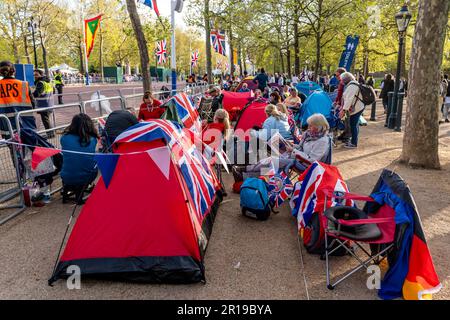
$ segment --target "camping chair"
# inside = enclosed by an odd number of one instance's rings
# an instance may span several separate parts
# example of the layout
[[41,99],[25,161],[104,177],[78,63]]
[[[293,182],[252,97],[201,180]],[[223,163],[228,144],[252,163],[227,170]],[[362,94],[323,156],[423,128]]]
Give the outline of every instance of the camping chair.
[[[290,179],[293,181],[301,175],[304,171],[303,167],[304,165],[308,166],[312,163],[305,159],[300,159],[302,160],[296,160],[296,161],[293,166],[287,168],[287,172]],[[334,145],[333,141],[333,137],[329,134],[329,150],[327,154],[321,159],[318,161],[320,162],[331,165],[332,163],[333,145]]]
[[202,97],[200,102],[198,110],[200,117],[202,120],[206,120],[209,122],[213,122],[214,115],[212,109],[212,105],[213,99],[204,97]]
[[[368,269],[370,263],[378,264],[387,257],[387,255],[394,246],[394,238],[396,227],[394,209],[386,205],[379,207],[373,212],[369,214],[366,212],[355,207],[343,206],[335,206],[327,209],[328,198],[333,204],[333,200],[344,200],[367,201],[366,209],[370,203],[374,204],[373,198],[347,193],[335,192],[328,190],[324,190],[325,198],[324,213],[321,217],[321,221],[325,234],[325,251],[324,258],[326,262],[326,276],[327,288],[332,290],[340,283],[364,267]],[[359,264],[333,283],[331,283],[330,276],[331,271],[329,257],[338,250],[343,249],[359,262]],[[368,257],[364,260],[358,257],[355,250],[359,248]],[[363,244],[369,244],[373,250],[370,252],[363,247]]]

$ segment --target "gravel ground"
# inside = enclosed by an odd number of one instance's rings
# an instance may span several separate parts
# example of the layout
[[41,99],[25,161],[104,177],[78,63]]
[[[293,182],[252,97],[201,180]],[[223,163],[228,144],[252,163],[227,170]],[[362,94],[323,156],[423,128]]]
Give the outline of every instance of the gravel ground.
[[[68,290],[64,281],[59,281],[53,288],[46,285],[51,274],[58,249],[72,206],[62,204],[58,194],[48,207],[30,209],[14,220],[0,227],[0,299],[7,299],[291,299],[302,300],[308,298],[307,291],[311,299],[378,299],[376,292],[365,288],[366,276],[362,270],[332,291],[327,290],[325,284],[325,263],[316,256],[309,255],[303,250],[304,270],[301,263],[300,249],[297,241],[295,220],[291,217],[287,206],[267,222],[258,222],[242,218],[239,208],[239,197],[229,192],[229,196],[222,205],[216,220],[205,259],[207,283],[194,285],[144,285],[90,280],[83,281],[81,290]],[[413,191],[436,268],[444,287],[440,293],[435,295],[434,299],[450,299],[450,248],[450,196],[450,125],[441,125],[441,157],[442,171],[413,170],[393,164],[401,152],[402,135],[383,128],[384,117],[379,113],[379,121],[362,129],[361,147],[357,150],[346,150],[339,146],[334,150],[334,164],[338,166],[352,191],[364,194],[370,193],[384,167],[394,168],[408,183]],[[350,257],[339,257],[332,260],[335,276],[341,274],[353,263]],[[225,177],[227,187],[231,187],[232,177]],[[302,276],[306,277],[307,287]]]

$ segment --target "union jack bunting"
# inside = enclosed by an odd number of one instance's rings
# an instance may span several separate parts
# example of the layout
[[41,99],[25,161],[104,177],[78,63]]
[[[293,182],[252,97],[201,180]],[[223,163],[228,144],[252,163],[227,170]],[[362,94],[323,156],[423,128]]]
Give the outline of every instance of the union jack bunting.
[[198,50],[194,51],[191,55],[191,64],[193,68],[197,67],[198,62],[199,58],[199,51]]
[[226,56],[226,49],[225,32],[220,30],[212,30],[211,33],[211,42],[213,47],[216,52],[222,55]]
[[160,64],[161,65],[166,63],[167,61],[167,47],[166,40],[162,40],[157,42],[156,54],[158,58],[158,64]]
[[269,178],[268,187],[269,201],[273,204],[278,208],[290,197],[293,191],[293,185],[291,181],[285,172],[281,172]]

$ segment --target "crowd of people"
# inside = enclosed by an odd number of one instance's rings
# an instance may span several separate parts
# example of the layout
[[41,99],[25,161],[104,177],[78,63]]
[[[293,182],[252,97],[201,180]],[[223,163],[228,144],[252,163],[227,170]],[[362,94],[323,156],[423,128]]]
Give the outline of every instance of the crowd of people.
[[[329,154],[332,142],[330,125],[323,115],[315,114],[308,119],[306,128],[300,128],[295,118],[307,96],[297,90],[297,85],[306,78],[294,76],[290,79],[284,74],[278,73],[273,75],[269,74],[262,68],[253,78],[249,78],[247,72],[241,77],[227,76],[209,89],[206,94],[213,98],[211,107],[214,117],[210,120],[203,120],[203,130],[216,129],[222,135],[221,139],[205,138],[206,145],[213,145],[228,139],[230,132],[230,115],[222,108],[223,91],[236,90],[240,81],[244,79],[251,79],[240,86],[239,92],[252,92],[252,99],[266,103],[265,111],[266,119],[261,127],[254,126],[250,136],[268,141],[276,134],[286,141],[283,167],[289,168],[294,166],[299,170],[305,170],[308,164],[325,159]],[[77,201],[82,201],[80,194],[84,193],[95,180],[98,174],[93,154],[101,146],[102,151],[110,151],[114,140],[124,131],[140,122],[160,118],[166,110],[163,105],[151,92],[145,92],[137,115],[131,108],[110,113],[103,128],[99,133],[89,115],[82,114],[74,116],[70,125],[64,132],[60,140],[62,148],[69,152],[63,152],[64,159],[61,172],[63,184],[63,199],[66,203],[71,195],[75,194]],[[38,112],[47,131],[47,138],[53,137],[50,121],[51,110],[45,110],[52,105],[52,95],[55,90],[60,91],[64,83],[62,77],[59,83],[60,89],[55,89],[53,84],[40,69],[34,72],[36,85],[33,93],[26,82],[15,80],[14,64],[4,60],[0,65],[2,91],[0,112],[7,115],[15,131],[15,114],[21,110],[44,109]],[[332,105],[345,128],[338,137],[346,149],[356,149],[359,145],[359,121],[366,107],[363,101],[360,84],[374,85],[374,80],[370,76],[367,80],[360,76],[356,76],[340,67],[332,77],[324,76],[323,87],[336,90],[336,98]],[[449,122],[448,115],[450,108],[450,88],[447,74],[441,81],[442,110],[445,122]],[[393,91],[395,83],[392,74],[387,74],[381,85],[382,89],[380,95],[387,109],[387,93]],[[36,122],[33,116],[21,117],[21,127],[36,130]],[[188,80],[188,84],[208,80],[206,75],[200,78],[192,74]],[[7,126],[0,118],[0,128],[3,137],[8,137]],[[267,161],[254,166],[236,170],[259,170]],[[407,82],[402,80],[401,88],[406,94]]]

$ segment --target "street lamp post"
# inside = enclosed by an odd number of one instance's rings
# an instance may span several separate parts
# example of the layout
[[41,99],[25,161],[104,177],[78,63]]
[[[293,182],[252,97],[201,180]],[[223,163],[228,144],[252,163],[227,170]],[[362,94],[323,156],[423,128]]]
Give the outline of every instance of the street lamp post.
[[39,68],[38,67],[38,63],[36,46],[35,37],[35,31],[37,27],[36,23],[34,21],[33,17],[31,17],[29,22],[28,23],[28,31],[32,33],[32,37],[34,53],[35,69]]
[[403,52],[405,45],[405,40],[408,27],[412,17],[411,13],[409,11],[406,3],[401,9],[395,16],[399,34],[399,50],[398,55],[397,70],[395,82],[394,94],[392,104],[392,111],[390,115],[390,120],[388,126],[391,130],[395,128],[395,131],[401,131],[402,114],[403,106],[403,99],[400,100],[401,104],[399,104],[399,93],[401,78],[401,69]]

